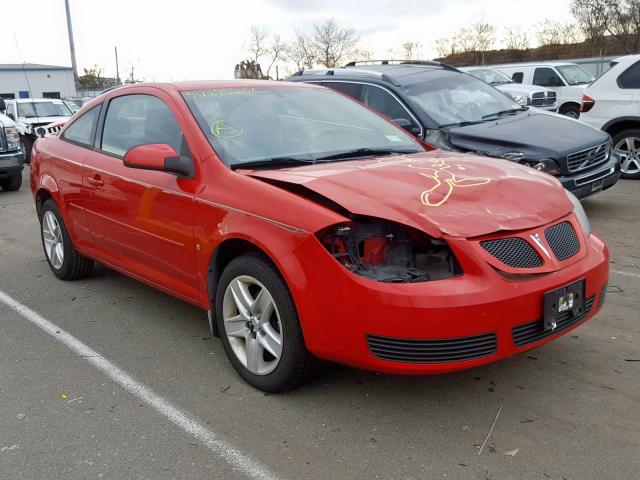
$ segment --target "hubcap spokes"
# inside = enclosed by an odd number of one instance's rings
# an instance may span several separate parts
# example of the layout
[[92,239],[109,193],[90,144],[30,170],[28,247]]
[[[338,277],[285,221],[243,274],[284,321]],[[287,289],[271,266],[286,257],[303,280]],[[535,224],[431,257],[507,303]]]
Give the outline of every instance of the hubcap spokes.
[[623,173],[630,174],[635,174],[640,172],[640,138],[636,137],[627,137],[618,142],[614,149],[621,159],[621,169]]
[[271,373],[277,366],[282,355],[283,336],[280,316],[272,296],[263,284],[251,276],[238,276],[231,281],[225,292],[222,308],[226,335],[234,353],[240,362],[252,373],[259,375],[265,375]]
[[61,270],[64,260],[64,246],[62,232],[60,225],[54,214],[50,211],[46,211],[43,218],[42,225],[42,233],[44,242],[45,252],[49,261],[55,270]]

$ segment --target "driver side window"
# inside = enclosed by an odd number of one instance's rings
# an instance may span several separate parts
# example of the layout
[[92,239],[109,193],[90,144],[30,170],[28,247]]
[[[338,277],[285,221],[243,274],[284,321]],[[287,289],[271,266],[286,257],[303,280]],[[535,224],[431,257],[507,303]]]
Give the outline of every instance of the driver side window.
[[546,87],[554,87],[563,86],[564,83],[558,75],[553,69],[546,67],[541,68],[536,68],[533,79],[533,84],[536,85]]
[[114,98],[109,103],[104,123],[101,146],[102,151],[121,157],[131,148],[145,144],[168,144],[179,154],[185,155],[186,145],[183,134],[173,114],[165,103],[157,97],[143,94],[134,94]]

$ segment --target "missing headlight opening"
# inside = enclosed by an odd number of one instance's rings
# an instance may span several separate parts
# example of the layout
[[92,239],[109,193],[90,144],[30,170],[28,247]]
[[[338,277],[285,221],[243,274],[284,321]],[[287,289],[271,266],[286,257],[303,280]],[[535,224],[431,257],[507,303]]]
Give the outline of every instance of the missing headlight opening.
[[449,278],[462,274],[461,268],[446,242],[442,240],[432,238],[420,231],[397,223],[378,219],[360,217],[349,223],[338,224],[320,232],[318,236],[321,242],[339,263],[354,273],[366,278],[380,282],[398,283],[421,282]]

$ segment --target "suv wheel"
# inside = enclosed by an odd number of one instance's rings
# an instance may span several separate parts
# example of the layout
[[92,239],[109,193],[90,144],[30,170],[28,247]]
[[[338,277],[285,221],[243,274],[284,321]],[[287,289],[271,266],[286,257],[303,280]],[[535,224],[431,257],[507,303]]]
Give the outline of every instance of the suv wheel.
[[580,115],[580,107],[576,105],[569,105],[561,109],[560,113],[571,118],[578,119]]
[[42,243],[45,252],[45,256],[53,273],[59,278],[63,280],[72,280],[82,278],[88,276],[91,272],[93,268],[93,261],[79,253],[75,248],[72,242],[61,214],[56,204],[53,200],[49,199],[42,205],[41,228]]
[[640,129],[629,129],[616,134],[613,138],[614,149],[621,158],[621,177],[629,179],[640,179]]
[[17,191],[21,188],[22,182],[22,173],[11,177],[0,180],[0,186],[3,190],[8,191]]
[[259,389],[269,392],[283,392],[299,386],[307,376],[312,362],[311,354],[306,349],[294,302],[286,285],[279,273],[264,256],[257,254],[239,256],[231,261],[222,274],[217,289],[215,303],[216,320],[225,351],[236,371],[250,384]]

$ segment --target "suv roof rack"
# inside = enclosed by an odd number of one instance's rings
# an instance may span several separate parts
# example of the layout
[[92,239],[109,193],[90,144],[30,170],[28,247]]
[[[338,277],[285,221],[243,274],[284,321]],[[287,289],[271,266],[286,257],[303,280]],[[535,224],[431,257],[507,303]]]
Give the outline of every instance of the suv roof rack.
[[396,59],[383,59],[379,60],[353,61],[346,64],[345,67],[361,66],[370,65],[426,65],[439,66],[443,64],[434,61],[424,60],[418,60]]

